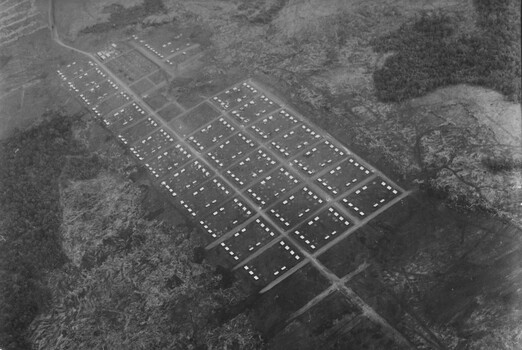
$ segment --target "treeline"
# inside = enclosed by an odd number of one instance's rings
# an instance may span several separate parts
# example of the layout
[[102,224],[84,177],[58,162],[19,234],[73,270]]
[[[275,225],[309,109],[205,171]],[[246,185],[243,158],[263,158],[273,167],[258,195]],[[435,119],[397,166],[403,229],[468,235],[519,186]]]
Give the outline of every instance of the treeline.
[[516,102],[521,100],[521,86],[520,3],[516,0],[474,0],[477,16],[476,29],[474,33],[459,34],[457,30],[457,19],[445,13],[439,12],[424,14],[413,23],[405,24],[398,31],[372,41],[375,51],[384,52],[395,51],[395,54],[387,59],[383,67],[375,72],[373,76],[378,98],[384,101],[399,101],[420,96],[437,88],[449,85],[465,83],[492,88],[503,93],[511,100]]
[[162,1],[163,0],[144,0],[143,4],[126,8],[118,4],[112,5],[110,9],[111,13],[109,18],[106,22],[98,23],[92,26],[83,29],[79,32],[84,34],[89,33],[102,33],[110,30],[119,29],[131,25],[137,24],[147,17],[153,15],[161,13],[166,13],[166,9]]
[[2,214],[0,224],[0,349],[24,349],[29,348],[24,336],[27,327],[36,315],[46,305],[48,293],[43,278],[46,272],[62,265],[65,260],[58,234],[61,220],[58,185],[60,175],[69,155],[80,155],[84,151],[74,140],[71,129],[73,122],[71,118],[60,116],[53,117],[48,115],[46,120],[39,126],[13,136],[0,144],[0,210]]

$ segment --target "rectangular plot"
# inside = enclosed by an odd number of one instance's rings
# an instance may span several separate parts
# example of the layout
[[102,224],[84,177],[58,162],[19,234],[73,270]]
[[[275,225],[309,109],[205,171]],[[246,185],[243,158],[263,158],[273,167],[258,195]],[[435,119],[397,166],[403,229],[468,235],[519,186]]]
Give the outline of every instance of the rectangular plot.
[[225,141],[220,145],[209,152],[208,151],[207,157],[210,158],[211,162],[221,169],[229,167],[241,157],[248,153],[258,146],[256,143],[241,133],[237,133]]
[[325,203],[325,200],[320,197],[315,193],[306,187],[304,187],[294,193],[285,197],[268,211],[268,214],[285,230],[289,229],[308,217]]
[[112,44],[106,46],[102,49],[96,53],[99,59],[103,61],[107,61],[112,59],[130,50],[131,50],[131,48],[129,44],[125,42],[119,42],[117,43],[110,43]]
[[131,101],[131,99],[125,92],[120,92],[110,97],[102,102],[97,106],[93,108],[98,116],[105,115]]
[[263,118],[250,127],[251,130],[253,130],[255,135],[264,141],[269,140],[282,133],[294,127],[300,123],[298,119],[283,109],[278,112]]
[[181,51],[167,59],[165,62],[170,65],[174,66],[177,64],[183,63],[202,51],[202,49],[199,44],[195,44],[185,48]]
[[175,119],[169,124],[180,136],[185,137],[189,134],[203,126],[211,121],[215,118],[219,116],[219,112],[206,102],[193,109],[184,115]]
[[174,198],[179,194],[196,188],[215,175],[208,167],[196,160],[193,161],[174,173],[169,174],[161,184]]
[[144,95],[143,98],[144,102],[148,105],[154,110],[158,110],[170,102],[164,94],[164,88],[159,88]]
[[179,203],[193,216],[200,215],[214,209],[231,198],[234,193],[230,187],[218,179],[215,178],[207,182],[200,187],[193,190],[194,191],[189,191],[179,196]]
[[79,76],[85,73],[89,70],[93,68],[96,64],[89,60],[82,60],[80,61],[75,61],[59,68],[57,72],[61,79],[70,81]]
[[180,52],[189,47],[194,46],[194,43],[190,39],[190,35],[181,33],[172,33],[169,39],[160,41],[155,38],[151,37],[147,38],[146,40],[142,37],[137,35],[133,35],[133,39],[137,41],[140,45],[144,47],[162,59],[170,56],[176,53]]
[[372,175],[372,171],[361,164],[352,157],[350,157],[328,172],[320,176],[316,181],[319,184],[326,190],[334,196],[336,196],[343,193],[352,187],[357,183]]
[[175,36],[168,41],[162,44],[157,46],[161,53],[166,56],[174,54],[179,52],[193,45],[189,38],[184,35],[180,33]]
[[151,117],[147,117],[146,119],[131,127],[121,132],[117,135],[120,141],[121,141],[125,144],[131,144],[140,140],[144,138],[148,134],[155,130],[159,127],[158,123]]
[[301,126],[291,130],[282,135],[273,141],[271,141],[272,148],[273,148],[286,158],[290,158],[296,155],[302,151],[309,146],[319,141],[322,137],[316,132],[311,129],[305,125],[301,125]]
[[294,159],[293,162],[304,174],[311,176],[342,160],[345,157],[346,153],[337,147],[329,141],[325,140],[304,153],[301,154]]
[[365,225],[360,228],[342,240],[320,255],[318,259],[321,263],[340,278],[342,278],[357,269],[362,264],[369,261],[373,251],[366,246],[366,242],[378,242],[369,226]]
[[277,232],[274,227],[261,217],[259,217],[236,232],[229,238],[225,241],[221,243],[219,249],[223,249],[226,253],[227,257],[237,263],[255,252],[278,236]]
[[149,158],[166,149],[174,145],[175,141],[173,136],[163,129],[158,130],[142,140],[141,140],[136,143],[131,147],[129,149],[140,161]]
[[255,281],[260,280],[263,284],[268,284],[285,273],[300,262],[303,258],[295,247],[290,243],[282,239],[280,242],[269,248],[260,255],[242,267]]
[[183,111],[173,103],[169,103],[159,111],[158,110],[158,115],[166,122],[168,122],[182,113]]
[[270,157],[266,152],[259,148],[258,150],[244,158],[230,168],[224,175],[239,187],[242,187],[257,179],[274,168],[278,165],[278,161]]
[[314,334],[322,334],[326,332],[331,334],[336,332],[330,330],[342,328],[344,330],[348,330],[347,327],[348,323],[360,315],[361,315],[362,311],[359,307],[354,304],[344,295],[339,291],[334,291],[333,293],[327,296],[316,305],[311,308],[299,317],[299,320],[306,323],[308,328]]
[[131,85],[130,86],[131,90],[137,94],[141,96],[145,94],[148,91],[152,89],[155,85],[150,80],[146,78],[143,78]]
[[360,217],[364,217],[372,213],[396,197],[400,195],[399,191],[383,180],[379,176],[372,181],[353,192],[341,200],[342,204],[348,209],[356,214]]
[[79,96],[83,101],[86,105],[92,108],[111,95],[116,94],[119,88],[112,80],[106,80],[95,84],[88,89],[79,94]]
[[347,218],[346,218],[334,208],[329,207],[299,226],[292,233],[301,245],[311,252],[315,251],[323,246],[331,240],[348,229],[352,225]]
[[[313,265],[309,264],[304,266],[265,293],[261,294],[252,307],[250,311],[253,318],[261,320],[257,329],[261,332],[274,332],[282,329],[290,316],[304,306],[313,298],[330,286],[330,283]],[[288,350],[304,349],[305,347],[294,346],[291,342]],[[323,350],[332,350],[335,348],[331,347]],[[241,271],[244,275],[245,271],[242,268]],[[309,350],[314,347],[308,347]],[[340,350],[345,348],[336,348]]]
[[204,127],[189,137],[188,140],[194,147],[200,151],[205,150],[217,144],[234,133],[235,129],[231,124],[222,117],[219,118],[219,119]]
[[107,78],[107,74],[101,70],[98,66],[94,66],[93,69],[88,70],[83,73],[78,75],[73,79],[68,82],[69,87],[78,92],[82,92],[95,86]]
[[276,103],[264,95],[261,95],[250,100],[234,109],[230,112],[230,116],[234,118],[238,123],[242,125],[246,125],[260,118],[265,115],[274,111],[281,107]]
[[145,165],[152,175],[157,178],[162,177],[166,175],[170,172],[175,171],[192,158],[191,153],[184,147],[178,144],[174,148],[164,151],[156,157],[148,161]]
[[252,208],[251,208],[239,198],[234,198],[229,201],[201,220],[200,223],[207,232],[209,234],[214,238],[218,238],[244,222],[249,218],[255,214]]
[[132,50],[110,61],[105,64],[114,74],[127,83],[132,83],[153,72],[158,68],[153,63],[136,50]]
[[104,123],[112,132],[117,132],[135,122],[144,118],[145,118],[146,114],[144,110],[140,106],[135,103],[130,104],[132,105],[128,105],[110,115],[106,115],[102,118]]
[[229,110],[238,106],[254,97],[258,92],[253,86],[246,82],[244,82],[212,98],[212,101],[220,108],[224,110]]
[[281,167],[259,182],[247,189],[246,194],[261,207],[265,208],[271,205],[283,195],[299,184],[301,182],[295,177],[285,167]]

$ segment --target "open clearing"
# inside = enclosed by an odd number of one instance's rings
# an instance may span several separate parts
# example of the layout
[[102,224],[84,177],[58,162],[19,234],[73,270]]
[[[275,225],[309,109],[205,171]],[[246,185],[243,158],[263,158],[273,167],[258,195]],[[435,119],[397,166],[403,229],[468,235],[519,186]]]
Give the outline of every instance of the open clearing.
[[[315,256],[329,250],[366,222],[409,194],[333,138],[287,107],[255,82],[248,80],[235,85],[187,110],[175,100],[167,101],[159,92],[145,93],[154,83],[148,80],[143,87],[129,87],[134,81],[155,73],[150,69],[137,73],[134,78],[119,71],[118,64],[122,65],[125,71],[133,71],[132,65],[145,66],[138,61],[127,60],[118,63],[117,57],[110,60],[111,70],[123,85],[119,86],[100,68],[92,64],[82,67],[80,75],[73,70],[60,72],[65,85],[77,95],[149,171],[151,176],[176,205],[200,225],[209,252],[219,261],[246,278],[245,288],[266,293],[293,276],[301,276],[300,270],[311,272],[314,268],[331,280],[333,275]],[[324,298],[327,294],[309,294],[309,298]],[[359,298],[355,310],[366,307]],[[376,315],[373,322],[382,322]]]

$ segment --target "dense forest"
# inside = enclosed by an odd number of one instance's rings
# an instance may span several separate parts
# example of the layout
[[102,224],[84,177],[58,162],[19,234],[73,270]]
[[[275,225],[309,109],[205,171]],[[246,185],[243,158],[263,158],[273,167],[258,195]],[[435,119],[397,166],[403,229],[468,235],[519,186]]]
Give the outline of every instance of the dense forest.
[[106,22],[98,23],[92,26],[82,29],[80,33],[86,34],[87,33],[101,33],[139,23],[148,16],[160,13],[164,13],[166,10],[162,0],[144,0],[143,4],[126,8],[119,4],[115,4],[106,7],[106,10],[110,12],[110,17]]
[[[0,223],[0,268],[2,281],[0,295],[0,349],[28,349],[35,347],[50,349],[197,349],[256,349],[262,346],[261,338],[254,332],[248,317],[237,304],[244,296],[233,280],[226,280],[205,262],[195,258],[198,244],[197,235],[184,224],[172,225],[152,220],[142,201],[148,189],[127,179],[123,170],[117,171],[103,152],[94,153],[78,140],[78,119],[48,115],[40,125],[13,136],[2,143],[0,177],[2,219]],[[127,157],[110,137],[111,151],[120,150],[119,158]]]
[[476,20],[474,31],[458,31],[459,18],[440,12],[424,13],[412,23],[406,23],[397,31],[373,41],[374,49],[381,52],[395,52],[386,61],[383,67],[374,72],[374,81],[378,97],[384,101],[401,101],[422,95],[439,87],[463,83],[484,86],[500,91],[513,101],[521,101],[521,87],[520,0],[475,0]]
[[0,268],[2,282],[0,296],[0,347],[7,349],[22,349],[27,347],[24,332],[37,313],[41,311],[48,300],[49,292],[43,281],[43,276],[49,271],[61,267],[66,259],[60,248],[59,229],[61,220],[58,185],[61,172],[69,155],[81,155],[84,151],[74,139],[71,132],[72,118],[47,115],[45,121],[35,128],[14,135],[2,144],[0,150],[0,208],[2,215],[0,222],[1,241]]

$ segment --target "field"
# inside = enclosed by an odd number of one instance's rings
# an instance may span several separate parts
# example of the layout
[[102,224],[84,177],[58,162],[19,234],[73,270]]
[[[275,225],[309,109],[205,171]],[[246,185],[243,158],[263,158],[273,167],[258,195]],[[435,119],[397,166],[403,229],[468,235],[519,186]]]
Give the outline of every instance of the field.
[[218,254],[223,254],[230,262],[230,264],[235,265],[260,249],[270,242],[278,236],[277,230],[272,225],[262,218],[258,217],[242,228],[233,233],[229,238],[219,244],[215,249],[219,251]]
[[253,130],[255,135],[263,141],[269,140],[274,138],[278,135],[296,126],[301,123],[296,118],[288,112],[283,109],[278,112],[270,115],[255,123],[249,128]]
[[87,89],[82,92],[79,96],[88,107],[94,110],[94,108],[98,107],[101,102],[110,96],[118,92],[119,88],[112,80],[108,79],[94,84]]
[[274,220],[283,230],[287,230],[291,228],[308,217],[314,212],[322,206],[325,201],[307,187],[303,187],[296,192],[286,196],[269,210],[269,214]]
[[109,115],[104,115],[102,118],[105,126],[109,128],[112,132],[117,133],[121,131],[121,130],[146,117],[145,111],[137,104],[134,102]]
[[220,143],[224,139],[229,137],[234,133],[235,129],[229,122],[222,117],[218,118],[220,119],[214,121],[206,126],[202,128],[188,137],[188,140],[197,150],[202,151],[206,150]]
[[164,107],[160,110],[158,111],[158,115],[166,122],[170,122],[171,120],[179,115],[183,112],[176,104],[170,103]]
[[266,96],[262,95],[247,101],[246,103],[239,107],[230,111],[230,115],[241,125],[247,125],[253,122],[267,114],[273,112],[281,107]]
[[[125,68],[130,69],[134,69],[133,64],[135,62],[139,69],[140,62],[139,59],[134,62],[128,62],[128,59],[126,59],[122,56],[129,54],[129,57],[133,57],[131,52],[132,48],[126,41],[121,41],[116,43],[112,43],[103,47],[98,52],[97,50],[96,55],[109,69],[116,68],[115,65],[111,64],[110,60],[116,60],[121,59],[122,64]],[[125,79],[122,76],[121,79]],[[113,72],[116,73],[116,71]]]
[[164,61],[167,63],[173,66],[177,66],[192,59],[193,57],[194,56],[201,52],[202,52],[202,48],[197,44],[187,47],[183,50],[173,55],[169,58]]
[[175,147],[165,151],[160,154],[156,157],[148,161],[145,165],[149,170],[154,177],[158,178],[163,177],[177,170],[184,164],[189,161],[193,157],[189,150],[185,149],[182,145],[177,144]]
[[164,93],[165,89],[163,88],[158,88],[143,95],[143,101],[150,106],[153,110],[157,111],[168,103],[169,103],[169,99],[166,97]]
[[208,168],[197,160],[196,159],[179,170],[169,173],[160,184],[168,190],[173,197],[177,196],[180,193],[196,189],[209,179],[214,175],[213,171]]
[[237,226],[244,222],[255,214],[252,208],[251,208],[240,199],[236,197],[221,206],[213,212],[200,220],[199,222],[210,236],[215,239],[220,237]]
[[285,194],[299,184],[300,182],[289,170],[283,167],[281,167],[247,189],[246,194],[258,205],[262,208],[265,208],[271,205],[281,198]]
[[289,243],[284,240],[282,240],[275,244],[247,264],[242,266],[242,269],[252,278],[260,284],[266,285],[273,281],[290,270],[300,262],[304,260],[303,259],[298,250]]
[[218,116],[219,116],[219,112],[207,103],[204,103],[187,113],[175,119],[171,122],[169,124],[175,132],[179,134],[180,136],[185,137],[196,130],[200,128],[204,125],[208,123]]
[[159,124],[151,117],[147,117],[146,119],[126,129],[119,132],[117,136],[124,144],[132,144],[137,142],[144,138],[144,137],[158,128],[159,128]]
[[127,84],[131,84],[159,69],[153,63],[136,50],[132,50],[112,59],[104,64],[115,74],[123,81]]
[[187,49],[199,45],[190,39],[190,30],[177,28],[165,33],[154,33],[157,35],[148,35],[145,33],[142,35],[133,35],[132,39],[136,42],[162,59],[166,59],[187,50]]
[[106,99],[93,108],[98,116],[106,115],[118,108],[119,108],[131,101],[131,98],[124,92],[121,91]]
[[62,80],[72,80],[81,76],[82,76],[95,67],[95,65],[92,61],[88,60],[77,60],[79,61],[74,61],[63,66],[58,69],[58,74]]
[[329,141],[325,140],[311,149],[293,159],[292,163],[297,166],[300,171],[307,176],[312,176],[325,169],[328,168],[342,160],[346,156],[345,152],[340,149]]
[[258,150],[247,156],[231,167],[225,172],[224,176],[230,180],[239,188],[249,185],[253,182],[264,176],[268,172],[277,167],[279,162],[273,159],[262,150],[258,148]]
[[350,159],[344,161],[336,167],[328,172],[318,177],[316,181],[319,184],[333,196],[337,196],[345,192],[368,177],[372,175],[372,170],[367,168],[352,157],[348,158]]
[[129,149],[140,161],[142,161],[155,155],[159,152],[161,152],[173,146],[176,142],[174,137],[168,132],[161,128],[147,137],[133,144]]
[[105,80],[107,76],[99,67],[95,66],[94,68],[82,72],[83,68],[82,66],[79,71],[83,73],[77,74],[72,74],[71,77],[64,75],[67,80],[68,86],[76,92],[80,92],[81,93],[93,87],[97,87],[99,83]]
[[141,96],[145,95],[148,91],[155,87],[155,83],[154,83],[146,77],[143,78],[130,85],[131,90],[135,92],[137,94]]
[[244,82],[245,83],[239,84],[212,98],[212,100],[217,106],[226,111],[237,107],[251,99],[259,92],[255,88],[248,83]]
[[347,230],[351,225],[350,221],[346,218],[334,208],[328,207],[301,225],[296,229],[292,233],[304,247],[311,252],[315,251],[325,245],[330,240]]
[[229,138],[217,147],[208,152],[207,156],[215,166],[221,169],[227,168],[237,161],[241,157],[247,154],[257,147],[257,144],[246,136],[241,133],[237,133]]
[[270,143],[275,150],[280,153],[283,157],[287,158],[291,158],[302,152],[305,149],[319,141],[322,138],[321,135],[314,131],[309,127],[305,125],[300,126],[287,132]]
[[319,261],[331,271],[341,278],[354,271],[362,264],[368,260],[369,256],[369,251],[362,242],[371,237],[364,227],[361,229],[357,230],[339,242],[334,246],[319,256]]
[[383,206],[400,194],[398,190],[379,177],[365,185],[357,189],[342,199],[342,203],[346,208],[355,213],[360,217],[364,217],[374,212],[379,208]]
[[228,185],[215,178],[207,182],[200,187],[195,189],[192,191],[188,191],[183,194],[179,195],[178,199],[181,205],[194,217],[203,215],[208,212],[215,209],[230,199],[234,194],[233,190]]
[[327,329],[342,330],[346,331],[356,326],[359,322],[357,318],[362,315],[362,310],[343,296],[341,292],[336,291],[326,297],[306,312],[299,317],[298,322],[307,323],[309,328],[312,333],[320,334]]

